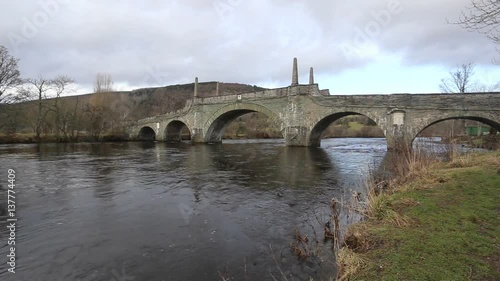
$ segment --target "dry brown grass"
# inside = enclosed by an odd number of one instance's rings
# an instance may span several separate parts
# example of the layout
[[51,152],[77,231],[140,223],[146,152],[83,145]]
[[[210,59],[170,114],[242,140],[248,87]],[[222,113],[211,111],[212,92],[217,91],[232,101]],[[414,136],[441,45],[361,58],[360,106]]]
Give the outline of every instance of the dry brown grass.
[[[378,180],[371,176],[364,182],[364,193],[353,194],[351,202],[340,202],[332,200],[330,208],[329,222],[328,227],[324,226],[324,237],[333,241],[333,249],[336,256],[337,270],[336,280],[352,280],[359,270],[368,267],[367,263],[362,257],[374,249],[380,249],[388,241],[384,242],[383,238],[370,234],[373,227],[383,229],[387,227],[406,228],[410,229],[419,225],[420,221],[412,219],[405,215],[405,211],[411,207],[417,206],[421,203],[409,197],[394,196],[401,191],[406,191],[426,189],[432,189],[445,182],[452,181],[451,174],[438,174],[433,172],[435,168],[443,167],[442,158],[418,150],[402,153],[392,159],[393,177],[388,180]],[[450,168],[460,169],[477,164],[476,157],[470,154],[459,154],[456,148],[447,152]],[[355,217],[360,214],[369,221],[352,224],[343,231],[340,225],[340,213],[348,212],[348,217]],[[500,151],[486,160],[494,165],[500,175]],[[292,248],[298,257],[311,255],[306,248]],[[304,245],[308,238],[297,232],[295,236],[295,241]],[[363,197],[362,201],[357,197]]]
[[377,248],[383,245],[383,241],[375,237],[366,234],[370,232],[368,232],[368,226],[363,223],[359,223],[353,225],[349,227],[346,233],[344,241],[344,248],[348,248],[357,253],[362,253],[371,249]]
[[453,168],[462,168],[471,167],[473,164],[472,160],[472,156],[470,153],[466,153],[466,154],[454,157],[451,161],[450,160],[449,166]]
[[[417,150],[404,152],[392,159],[393,178],[387,182],[376,181],[372,176],[365,182],[366,202],[364,216],[369,219],[373,228],[373,223],[382,225],[386,224],[400,228],[411,226],[417,223],[411,220],[402,213],[403,209],[421,204],[410,198],[395,199],[390,196],[399,190],[415,190],[432,188],[440,183],[451,181],[450,174],[438,175],[431,173],[435,166],[442,160],[437,157]],[[337,280],[351,280],[358,270],[362,269],[366,264],[361,257],[363,252],[380,247],[385,243],[381,240],[370,236],[367,225],[363,222],[350,225],[346,232],[342,248],[336,253],[338,269]],[[449,161],[447,167],[460,169],[478,165],[477,161],[485,161],[492,164],[500,175],[500,151],[490,154],[485,160],[484,156],[479,160],[470,153],[460,154],[456,147],[450,146],[447,152]]]
[[386,195],[377,196],[373,199],[372,206],[368,213],[370,219],[374,219],[380,221],[384,223],[388,223],[396,225],[399,227],[405,227],[409,225],[410,221],[403,215],[398,212],[392,202]]
[[305,260],[311,256],[314,252],[309,243],[309,239],[307,235],[302,234],[296,227],[294,230],[294,239],[290,244],[291,249],[293,253],[297,256],[299,260]]
[[413,150],[409,150],[401,152],[396,156],[392,158],[390,165],[393,171],[393,176],[390,182],[390,189],[394,189],[402,184],[407,182],[417,177],[425,177],[432,168],[434,164],[438,162],[437,157],[429,154],[418,148]]
[[338,275],[337,280],[341,281],[346,280],[350,280],[352,276],[356,274],[356,272],[365,266],[365,261],[357,254],[352,250],[348,248],[344,247],[339,251],[337,255],[338,263],[338,270],[339,274]]
[[[401,152],[393,157],[390,162],[390,167],[392,171],[392,178],[387,181],[376,180],[373,176],[369,176],[364,185],[366,197],[366,203],[362,212],[365,218],[384,224],[394,225],[400,228],[408,227],[414,223],[407,217],[401,213],[401,210],[408,206],[413,206],[419,204],[413,200],[404,198],[396,201],[390,199],[391,195],[405,184],[417,179],[433,182],[443,180],[434,177],[430,177],[430,172],[435,164],[439,162],[438,158],[428,154],[417,148],[413,150],[409,149]],[[345,237],[340,248],[336,253],[338,269],[337,280],[349,280],[358,270],[364,266],[364,262],[358,253],[381,246],[383,242],[368,235],[367,226],[362,223],[357,223],[349,226],[344,236]],[[451,156],[453,160],[458,157],[458,153],[454,150]]]

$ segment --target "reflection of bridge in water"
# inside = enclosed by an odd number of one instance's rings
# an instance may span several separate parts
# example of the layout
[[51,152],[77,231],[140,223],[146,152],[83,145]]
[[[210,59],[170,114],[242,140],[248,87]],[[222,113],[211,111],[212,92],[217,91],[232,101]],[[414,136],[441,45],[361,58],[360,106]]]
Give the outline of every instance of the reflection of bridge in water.
[[221,142],[225,128],[236,118],[249,112],[261,112],[281,127],[286,146],[319,146],[323,131],[333,122],[340,118],[351,115],[364,115],[375,121],[383,131],[387,140],[388,148],[401,148],[409,146],[422,130],[441,121],[453,119],[465,119],[483,122],[500,132],[500,93],[450,94],[401,94],[379,95],[338,95],[330,96],[328,90],[320,90],[313,77],[312,67],[309,84],[305,85],[298,84],[297,63],[295,58],[291,85],[287,87],[227,96],[201,98],[198,94],[198,82],[196,78],[193,99],[189,100],[182,110],[140,120],[128,129],[131,137],[146,140],[181,141],[183,129],[188,128],[193,143],[212,143]]

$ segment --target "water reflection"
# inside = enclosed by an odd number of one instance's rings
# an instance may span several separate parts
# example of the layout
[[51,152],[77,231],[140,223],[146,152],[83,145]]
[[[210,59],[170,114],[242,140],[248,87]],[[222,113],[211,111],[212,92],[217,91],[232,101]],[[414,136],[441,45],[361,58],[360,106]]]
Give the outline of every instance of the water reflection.
[[326,174],[333,172],[334,166],[323,149],[276,146],[271,149],[261,149],[258,144],[251,144],[244,147],[238,144],[224,144],[211,147],[210,159],[207,159],[218,173],[229,173],[233,180],[238,181],[244,181],[249,188],[268,189],[284,188],[299,189],[307,189],[316,186],[317,182],[322,180]]
[[[376,169],[386,155],[385,140],[359,140],[340,139],[322,141],[322,148],[302,148],[284,147],[282,140],[253,142],[231,141],[215,145],[164,144],[159,142],[129,143],[21,145],[0,145],[0,167],[14,167],[18,172],[20,194],[18,207],[23,227],[19,231],[19,256],[27,257],[20,261],[16,280],[49,280],[87,278],[94,280],[110,280],[112,269],[120,273],[123,267],[129,275],[141,280],[220,280],[219,272],[227,272],[237,281],[245,278],[244,267],[246,263],[248,280],[272,280],[270,272],[276,276],[280,274],[270,251],[270,245],[280,257],[277,261],[284,271],[304,279],[309,276],[326,278],[331,272],[331,267],[321,269],[310,264],[300,264],[290,254],[288,249],[290,234],[295,226],[306,226],[321,208],[328,205],[332,197],[339,197],[357,187],[368,169]],[[4,219],[0,218],[0,236],[5,237]],[[0,272],[0,279],[11,278],[4,272]],[[2,244],[1,254],[6,253],[7,247]]]

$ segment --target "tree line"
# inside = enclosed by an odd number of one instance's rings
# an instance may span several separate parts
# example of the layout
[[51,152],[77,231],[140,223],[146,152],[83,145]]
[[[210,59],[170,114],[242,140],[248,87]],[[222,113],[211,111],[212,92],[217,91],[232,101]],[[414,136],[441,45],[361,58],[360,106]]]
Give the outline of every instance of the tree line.
[[[72,141],[84,138],[90,140],[97,140],[105,134],[110,134],[116,136],[123,136],[125,118],[116,108],[112,108],[113,103],[102,93],[113,92],[113,81],[109,74],[97,73],[94,85],[94,93],[89,97],[67,97],[74,92],[74,80],[70,77],[63,75],[52,78],[47,78],[41,75],[35,78],[22,78],[18,66],[19,59],[12,56],[6,47],[0,45],[0,131],[5,139],[13,141],[24,141],[18,137],[24,133],[30,136],[25,140],[39,142],[44,140],[55,141]],[[16,135],[16,139],[10,139]]]

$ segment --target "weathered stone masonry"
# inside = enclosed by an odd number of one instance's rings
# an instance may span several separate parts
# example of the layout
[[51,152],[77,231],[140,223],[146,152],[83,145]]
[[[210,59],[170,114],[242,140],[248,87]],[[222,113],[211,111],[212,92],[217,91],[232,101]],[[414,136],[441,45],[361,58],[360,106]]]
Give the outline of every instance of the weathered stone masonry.
[[200,98],[196,88],[193,98],[182,110],[140,120],[128,129],[132,139],[147,131],[154,135],[157,141],[180,141],[180,131],[184,125],[189,128],[193,143],[205,143],[220,142],[225,128],[237,117],[250,112],[261,112],[280,125],[287,146],[319,146],[322,132],[334,121],[348,115],[362,114],[374,120],[384,132],[390,149],[397,149],[409,146],[417,135],[425,128],[440,121],[459,118],[480,121],[500,131],[500,93],[454,94],[402,94],[380,95],[329,95],[328,91],[320,90],[314,80],[311,69],[309,85],[299,85],[295,59],[292,77],[292,85],[288,87],[228,96]]

